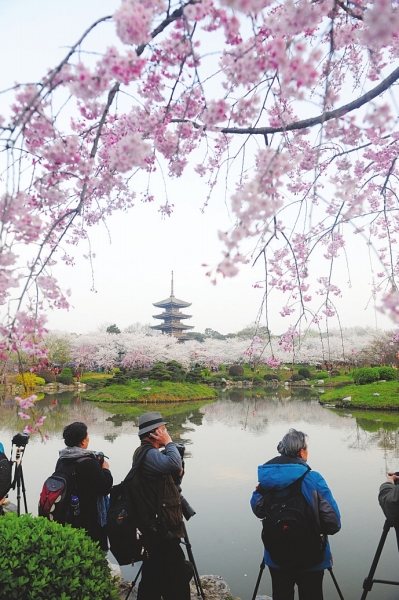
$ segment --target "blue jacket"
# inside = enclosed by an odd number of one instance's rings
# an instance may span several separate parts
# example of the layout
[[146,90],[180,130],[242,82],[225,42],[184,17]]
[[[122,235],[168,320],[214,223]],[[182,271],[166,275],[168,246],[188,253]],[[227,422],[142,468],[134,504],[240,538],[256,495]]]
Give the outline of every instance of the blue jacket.
[[[317,472],[310,470],[303,479],[301,489],[306,500],[312,508],[321,533],[328,535],[332,535],[338,532],[341,526],[339,509],[324,478]],[[298,458],[280,456],[258,467],[258,480],[263,488],[282,490],[301,477],[308,468],[307,463]],[[326,569],[332,566],[332,557],[329,543],[327,542],[322,562],[308,570],[313,571]],[[264,517],[256,503],[263,497],[256,488],[250,501],[253,512],[260,518]],[[273,568],[281,568],[273,562],[269,554],[265,548],[264,557],[265,564]]]

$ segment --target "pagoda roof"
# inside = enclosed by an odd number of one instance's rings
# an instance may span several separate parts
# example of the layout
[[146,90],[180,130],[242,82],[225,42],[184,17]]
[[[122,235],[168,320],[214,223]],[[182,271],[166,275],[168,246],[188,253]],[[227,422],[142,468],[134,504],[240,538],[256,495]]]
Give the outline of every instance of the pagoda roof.
[[169,330],[178,329],[183,330],[187,329],[191,329],[195,328],[193,326],[189,326],[181,323],[165,323],[159,325],[151,326],[152,329],[163,330]]
[[192,304],[178,299],[173,295],[170,296],[170,297],[166,299],[156,303],[153,303],[154,306],[159,307],[166,307],[170,306],[183,307],[188,307]]
[[180,319],[185,319],[190,318],[193,316],[191,315],[187,315],[179,312],[175,312],[171,310],[167,310],[162,313],[158,315],[152,315],[153,318],[158,319],[166,319],[169,317],[174,317]]

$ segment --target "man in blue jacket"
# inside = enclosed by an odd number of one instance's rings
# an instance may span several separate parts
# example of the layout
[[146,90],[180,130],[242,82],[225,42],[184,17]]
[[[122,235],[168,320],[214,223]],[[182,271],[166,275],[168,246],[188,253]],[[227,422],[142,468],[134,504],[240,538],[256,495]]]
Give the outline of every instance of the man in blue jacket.
[[320,535],[324,537],[325,541],[320,552],[320,561],[307,568],[295,568],[294,564],[289,567],[285,564],[277,564],[273,561],[269,552],[265,548],[264,561],[269,568],[272,580],[273,600],[293,600],[295,584],[298,586],[299,600],[323,600],[322,582],[325,569],[332,566],[332,557],[327,535],[332,535],[338,532],[341,526],[339,509],[323,477],[307,465],[308,449],[306,440],[307,436],[302,432],[291,429],[277,446],[279,456],[258,467],[258,478],[259,484],[251,497],[251,507],[256,516],[263,519],[270,514],[268,503],[269,499],[285,493],[286,488],[299,480],[300,488],[310,510],[309,530],[312,526],[310,521],[314,516],[315,527]]

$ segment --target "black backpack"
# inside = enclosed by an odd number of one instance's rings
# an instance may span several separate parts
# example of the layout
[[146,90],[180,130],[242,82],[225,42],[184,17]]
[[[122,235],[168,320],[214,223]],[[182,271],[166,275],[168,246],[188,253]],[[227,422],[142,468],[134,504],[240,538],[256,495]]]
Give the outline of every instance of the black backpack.
[[0,500],[7,494],[11,487],[12,483],[12,462],[7,457],[4,452],[0,452]]
[[74,526],[79,526],[79,517],[71,506],[71,497],[77,493],[77,463],[90,458],[89,455],[78,459],[59,459],[54,472],[51,476],[47,478],[43,485],[39,500],[38,511],[38,515],[46,518],[51,521],[55,521],[63,524],[68,523]]
[[111,551],[119,565],[126,565],[143,560],[143,547],[140,534],[138,531],[138,512],[137,507],[128,489],[127,483],[133,480],[143,459],[152,446],[146,446],[142,451],[126,477],[121,483],[112,487],[110,494],[110,503],[107,514],[107,533]]
[[322,562],[327,539],[321,534],[312,509],[303,495],[301,488],[303,479],[309,471],[310,466],[304,475],[292,484],[281,490],[274,490],[258,487],[258,491],[263,494],[255,514],[261,513],[263,517],[262,540],[274,563],[282,568],[293,570],[310,568]]

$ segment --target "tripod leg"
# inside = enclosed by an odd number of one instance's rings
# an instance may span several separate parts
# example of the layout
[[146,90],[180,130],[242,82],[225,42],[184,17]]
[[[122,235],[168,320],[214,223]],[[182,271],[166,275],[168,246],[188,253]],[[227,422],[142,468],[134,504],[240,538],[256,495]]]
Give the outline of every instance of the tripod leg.
[[340,589],[338,583],[332,570],[332,567],[329,567],[328,570],[330,573],[333,581],[338,593],[340,600],[344,600],[344,598]]
[[391,526],[388,520],[386,520],[383,527],[383,532],[374,557],[369,573],[363,583],[363,592],[360,600],[365,600],[366,597],[369,591],[371,591],[373,584],[373,579],[378,563],[381,554],[389,531]]
[[28,512],[26,495],[26,491],[24,481],[23,471],[22,469],[22,465],[21,463],[19,467],[20,469],[20,477],[22,485],[22,493],[24,502],[25,514],[29,513]]
[[184,530],[185,534],[184,538],[184,542],[186,546],[187,553],[189,560],[193,567],[194,573],[194,580],[196,585],[197,591],[197,595],[201,595],[201,597],[205,600],[205,595],[203,590],[198,572],[195,561],[192,551],[191,543],[190,543],[185,525],[184,526]]
[[143,563],[142,563],[140,568],[135,578],[132,582],[131,588],[130,589],[125,599],[125,600],[129,600],[128,599],[134,588],[138,578],[141,573],[141,572],[143,568]]
[[262,562],[261,562],[259,574],[256,583],[255,588],[253,593],[252,600],[255,600],[259,587],[262,577],[264,569],[265,569],[265,564],[263,559],[262,557]]

